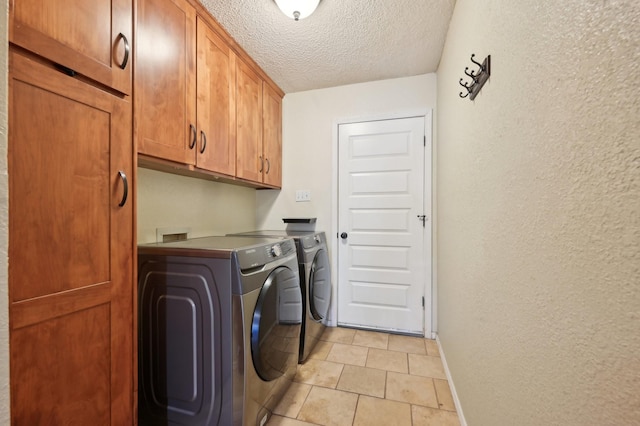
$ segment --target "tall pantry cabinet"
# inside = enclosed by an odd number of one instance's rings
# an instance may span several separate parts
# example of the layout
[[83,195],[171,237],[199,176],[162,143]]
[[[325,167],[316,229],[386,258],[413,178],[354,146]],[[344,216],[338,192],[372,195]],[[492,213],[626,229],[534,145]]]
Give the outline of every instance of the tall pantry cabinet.
[[9,6],[9,134],[8,157],[9,191],[9,282],[11,415],[13,425],[60,424],[122,425],[134,423],[134,296],[133,257],[134,253],[132,107],[132,5],[130,0],[11,0]]

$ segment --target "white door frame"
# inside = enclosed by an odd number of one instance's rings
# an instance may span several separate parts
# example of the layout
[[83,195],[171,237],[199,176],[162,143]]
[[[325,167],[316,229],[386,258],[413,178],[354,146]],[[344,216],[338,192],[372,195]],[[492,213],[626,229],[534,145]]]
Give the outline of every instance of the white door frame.
[[[436,170],[433,166],[433,109],[420,109],[401,112],[369,116],[362,116],[339,119],[334,120],[332,124],[332,164],[331,227],[327,238],[330,242],[331,260],[332,265],[338,265],[338,248],[337,244],[338,224],[338,177],[339,173],[338,160],[339,125],[368,121],[374,121],[421,116],[425,117],[426,151],[431,162],[429,165],[425,164],[425,170],[430,170],[430,173],[424,173],[424,188],[430,188],[431,198],[424,197],[425,210],[428,220],[426,226],[431,226],[431,242],[425,243],[424,247],[425,257],[432,260],[431,272],[425,270],[425,286],[424,290],[425,300],[425,307],[430,306],[429,315],[424,315],[424,330],[426,338],[435,338],[434,322],[437,310],[435,298],[434,274],[435,268],[435,260],[433,256],[434,235],[435,225],[433,221],[433,198],[435,190],[433,186],[433,174]],[[326,324],[337,327],[337,303],[332,303]],[[337,300],[338,268],[332,267],[332,274],[333,289],[332,296],[333,300]]]

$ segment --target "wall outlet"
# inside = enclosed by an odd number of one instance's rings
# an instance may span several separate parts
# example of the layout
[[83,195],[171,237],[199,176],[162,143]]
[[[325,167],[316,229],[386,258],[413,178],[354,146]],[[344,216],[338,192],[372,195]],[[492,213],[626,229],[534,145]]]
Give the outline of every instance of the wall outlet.
[[295,200],[296,202],[300,202],[311,201],[311,191],[309,190],[296,190],[295,196]]

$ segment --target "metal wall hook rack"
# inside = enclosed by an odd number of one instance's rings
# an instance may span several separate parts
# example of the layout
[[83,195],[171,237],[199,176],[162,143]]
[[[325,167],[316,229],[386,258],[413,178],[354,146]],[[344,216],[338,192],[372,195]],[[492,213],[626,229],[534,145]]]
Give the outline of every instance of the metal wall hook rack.
[[464,81],[464,77],[459,80],[459,84],[466,89],[466,92],[460,92],[459,97],[464,98],[468,97],[472,100],[475,99],[480,90],[489,78],[490,74],[490,63],[491,55],[487,56],[481,64],[474,59],[476,54],[472,54],[470,58],[471,62],[478,66],[478,69],[469,71],[469,67],[465,67],[464,74],[472,78],[471,82]]
[[473,79],[474,83],[477,83],[478,79],[478,78],[474,73],[474,71],[469,72],[469,67],[465,67],[465,74]]

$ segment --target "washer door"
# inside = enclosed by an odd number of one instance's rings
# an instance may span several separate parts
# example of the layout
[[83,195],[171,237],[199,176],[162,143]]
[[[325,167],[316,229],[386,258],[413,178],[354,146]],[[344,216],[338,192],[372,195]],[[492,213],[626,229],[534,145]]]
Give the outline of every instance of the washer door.
[[269,275],[260,292],[256,305],[253,317],[251,333],[251,348],[253,363],[257,373],[264,381],[271,381],[283,375],[291,363],[297,364],[302,316],[302,299],[300,285],[299,274],[286,267],[279,267]]
[[312,265],[309,280],[309,297],[310,313],[316,321],[321,321],[327,317],[330,305],[331,293],[331,276],[329,260],[326,250],[321,249],[317,252]]

